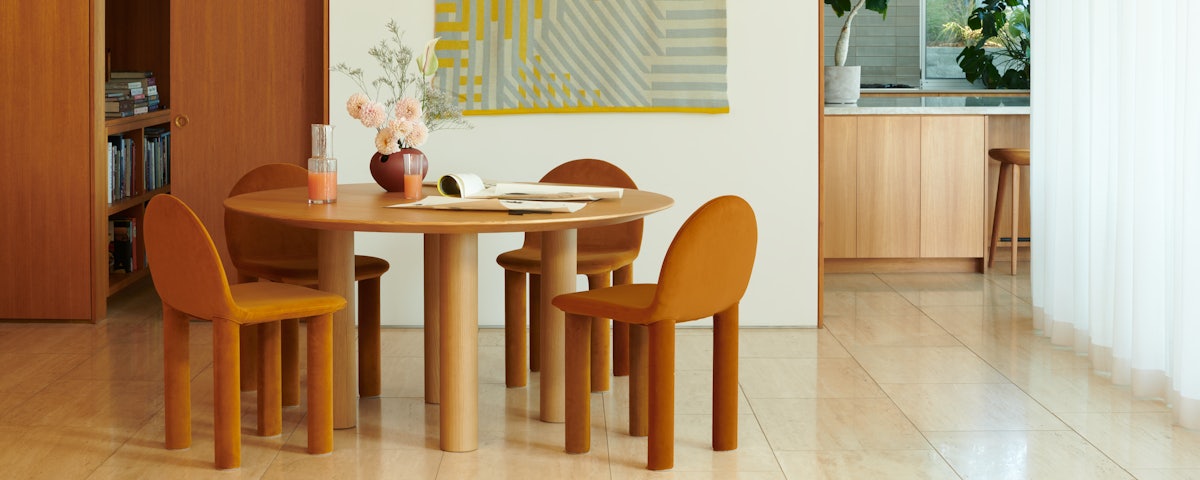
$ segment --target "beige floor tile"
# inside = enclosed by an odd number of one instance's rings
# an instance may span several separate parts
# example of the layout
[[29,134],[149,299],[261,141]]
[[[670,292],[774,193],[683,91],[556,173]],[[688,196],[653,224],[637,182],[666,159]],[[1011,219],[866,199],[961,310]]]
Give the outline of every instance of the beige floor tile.
[[6,478],[42,479],[53,480],[76,478],[86,478],[126,441],[128,434],[115,432],[108,429],[50,426],[22,427],[0,426],[0,464]]
[[739,357],[744,358],[850,358],[849,354],[828,329],[812,329],[744,328],[739,331]]
[[321,480],[337,478],[376,479],[436,479],[443,458],[446,454],[437,449],[419,448],[376,450],[337,449],[330,454],[316,456],[310,455],[299,449],[287,448],[282,450],[261,478],[265,480],[301,480],[306,479]]
[[993,306],[926,306],[921,309],[927,316],[968,347],[976,348],[991,343],[1010,343],[1014,341],[1031,342],[1037,338],[1032,326],[1032,309],[1028,306]]
[[850,398],[882,397],[883,393],[862,367],[853,359],[822,358],[818,359],[744,359],[740,360],[739,379],[743,390],[748,398]]
[[827,274],[824,278],[824,287],[826,292],[853,292],[876,291],[892,291],[892,287],[880,279],[876,274]]
[[923,432],[946,431],[1016,430],[1066,430],[1067,426],[1026,394],[1011,384],[982,384],[881,384],[880,386],[912,422]]
[[1173,424],[1170,413],[1066,413],[1059,415],[1067,424],[1109,457],[1127,469],[1187,468],[1192,469],[1200,468],[1200,432],[1185,429]]
[[[0,377],[0,392],[31,394],[39,391],[55,382],[66,373],[86,362],[89,358],[89,354],[32,354],[0,353],[0,365],[11,366],[21,364],[20,368],[5,367],[5,372]],[[2,419],[6,410],[0,410],[0,419]]]
[[881,384],[888,383],[1006,383],[1007,379],[968,349],[960,346],[916,347],[892,347],[859,346],[847,348],[875,381]]
[[161,381],[61,380],[32,395],[26,402],[7,412],[0,413],[2,424],[37,426],[83,427],[97,429],[108,429],[128,435],[140,428],[148,419],[163,408]]
[[423,357],[398,356],[381,356],[381,397],[424,397],[424,361]]
[[890,400],[885,398],[858,398],[854,399],[750,399],[753,411],[775,451],[810,450],[883,450],[890,449],[911,450],[932,449],[918,430]]
[[904,297],[897,292],[857,292],[853,294],[854,299],[852,315],[857,316],[899,316],[920,315],[920,310]]
[[881,316],[875,317],[859,316],[852,318],[838,317],[826,319],[825,327],[845,346],[957,346],[961,344],[941,327],[922,314],[912,316]]
[[989,282],[978,274],[946,274],[914,273],[912,274],[879,274],[881,278],[911,303],[919,307],[934,306],[959,306],[1006,305],[1027,303],[1014,296],[1009,291]]
[[1143,399],[1135,398],[1128,387],[1114,385],[1109,377],[1097,375],[1088,367],[1080,369],[1050,370],[1033,370],[1027,376],[1013,379],[1014,384],[1023,390],[1053,413],[1120,412],[1160,412],[1169,410],[1167,405],[1160,400]]
[[[712,379],[711,372],[703,371],[684,371],[676,373],[675,392],[675,415],[712,415]],[[618,377],[613,379],[610,391],[599,394],[594,393],[592,406],[593,410],[602,406],[605,410],[605,423],[609,430],[625,434],[629,433],[628,424],[629,412],[628,377]],[[739,387],[738,414],[750,414],[752,410],[748,400]],[[531,409],[531,415],[538,411],[535,404]],[[539,394],[535,387],[532,393],[535,397]],[[598,401],[602,397],[603,405]]]
[[986,431],[982,432],[930,432],[925,434],[929,441],[963,478],[974,479],[1019,479],[1034,478],[1057,479],[1131,479],[1131,475],[1073,431]]
[[911,479],[915,480],[950,479],[958,478],[950,467],[935,452],[927,450],[870,450],[861,451],[779,452],[780,461],[786,474],[789,479],[826,479],[830,480],[853,479]]
[[1193,469],[1180,468],[1176,469],[1130,469],[1131,473],[1140,480],[1196,480],[1200,479],[1200,469]]
[[381,340],[381,355],[424,358],[424,330],[419,328],[385,327],[381,328],[380,336]]

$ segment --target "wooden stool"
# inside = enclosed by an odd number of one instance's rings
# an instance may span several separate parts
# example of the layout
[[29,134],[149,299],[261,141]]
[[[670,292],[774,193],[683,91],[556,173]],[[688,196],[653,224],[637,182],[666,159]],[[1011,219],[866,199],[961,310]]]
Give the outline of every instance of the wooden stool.
[[1017,258],[1020,209],[1020,166],[1030,166],[1030,150],[1021,148],[995,148],[988,150],[988,155],[1001,163],[1000,168],[989,251],[988,268],[991,268],[994,262],[997,244],[999,240],[999,231],[1000,221],[1005,192],[1010,170],[1013,178],[1012,188],[1013,194],[1011,220],[1011,264],[1010,273],[1015,276]]

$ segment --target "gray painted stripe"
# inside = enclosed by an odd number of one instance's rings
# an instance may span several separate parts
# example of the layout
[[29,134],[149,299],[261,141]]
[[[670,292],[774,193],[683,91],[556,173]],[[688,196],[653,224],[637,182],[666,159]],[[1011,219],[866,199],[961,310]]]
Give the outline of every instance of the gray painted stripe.
[[686,10],[681,9],[679,10],[669,10],[665,12],[667,20],[686,20],[709,19],[724,19],[726,11],[722,9],[708,9]]
[[651,74],[715,74],[726,73],[727,67],[724,65],[672,65],[656,64],[651,67]]
[[668,29],[666,33],[666,38],[719,38],[723,40],[726,35],[726,28],[692,28],[690,29]]
[[653,82],[652,87],[653,91],[724,91],[728,86],[724,83],[711,83],[689,82]]
[[667,56],[681,57],[690,56],[726,56],[727,47],[668,47],[666,51]]
[[652,100],[651,105],[657,107],[679,107],[702,108],[719,108],[728,107],[728,102],[724,100],[690,99],[656,99]]

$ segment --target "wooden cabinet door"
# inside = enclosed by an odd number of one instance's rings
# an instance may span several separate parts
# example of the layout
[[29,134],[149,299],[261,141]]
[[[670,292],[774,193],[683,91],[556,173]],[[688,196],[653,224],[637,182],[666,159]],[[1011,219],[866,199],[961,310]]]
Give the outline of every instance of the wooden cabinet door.
[[921,122],[918,116],[860,116],[855,136],[858,142],[857,182],[857,258],[914,258],[920,255]]
[[824,228],[823,258],[852,258],[856,256],[857,201],[856,196],[858,149],[857,134],[858,118],[853,116],[827,116],[825,120],[824,137],[824,183],[822,204]]
[[0,176],[0,224],[4,225],[0,238],[0,318],[33,319],[91,319],[94,295],[104,295],[108,292],[94,292],[93,268],[107,259],[93,259],[93,232],[98,226],[92,166],[96,136],[104,137],[103,125],[95,120],[102,105],[92,92],[99,79],[91,74],[93,18],[92,2],[50,0],[38,1],[6,2],[0,20],[0,57],[6,60],[0,71],[0,123],[5,129],[3,155],[4,174]]
[[926,116],[921,119],[921,173],[920,188],[921,200],[920,223],[921,257],[937,258],[958,257],[982,257],[985,241],[985,187],[987,162],[985,148],[985,121],[983,116]]
[[267,0],[248,2],[236,0],[172,1],[171,47],[172,109],[175,122],[172,133],[173,165],[172,192],[190,205],[207,227],[226,264],[227,272],[232,275],[223,230],[223,201],[236,181],[250,169],[266,163],[292,163],[303,166],[310,155],[310,124],[327,122],[328,51],[326,38],[327,10],[325,0]]

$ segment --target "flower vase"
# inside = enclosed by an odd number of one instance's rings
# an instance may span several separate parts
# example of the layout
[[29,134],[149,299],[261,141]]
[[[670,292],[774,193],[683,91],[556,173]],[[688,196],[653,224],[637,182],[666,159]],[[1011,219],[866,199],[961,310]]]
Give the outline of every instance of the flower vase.
[[428,172],[428,162],[423,152],[415,148],[402,148],[399,152],[389,155],[383,155],[377,152],[371,157],[370,171],[376,183],[389,192],[404,192],[404,169],[403,154],[417,154],[421,156],[421,178],[424,179]]

